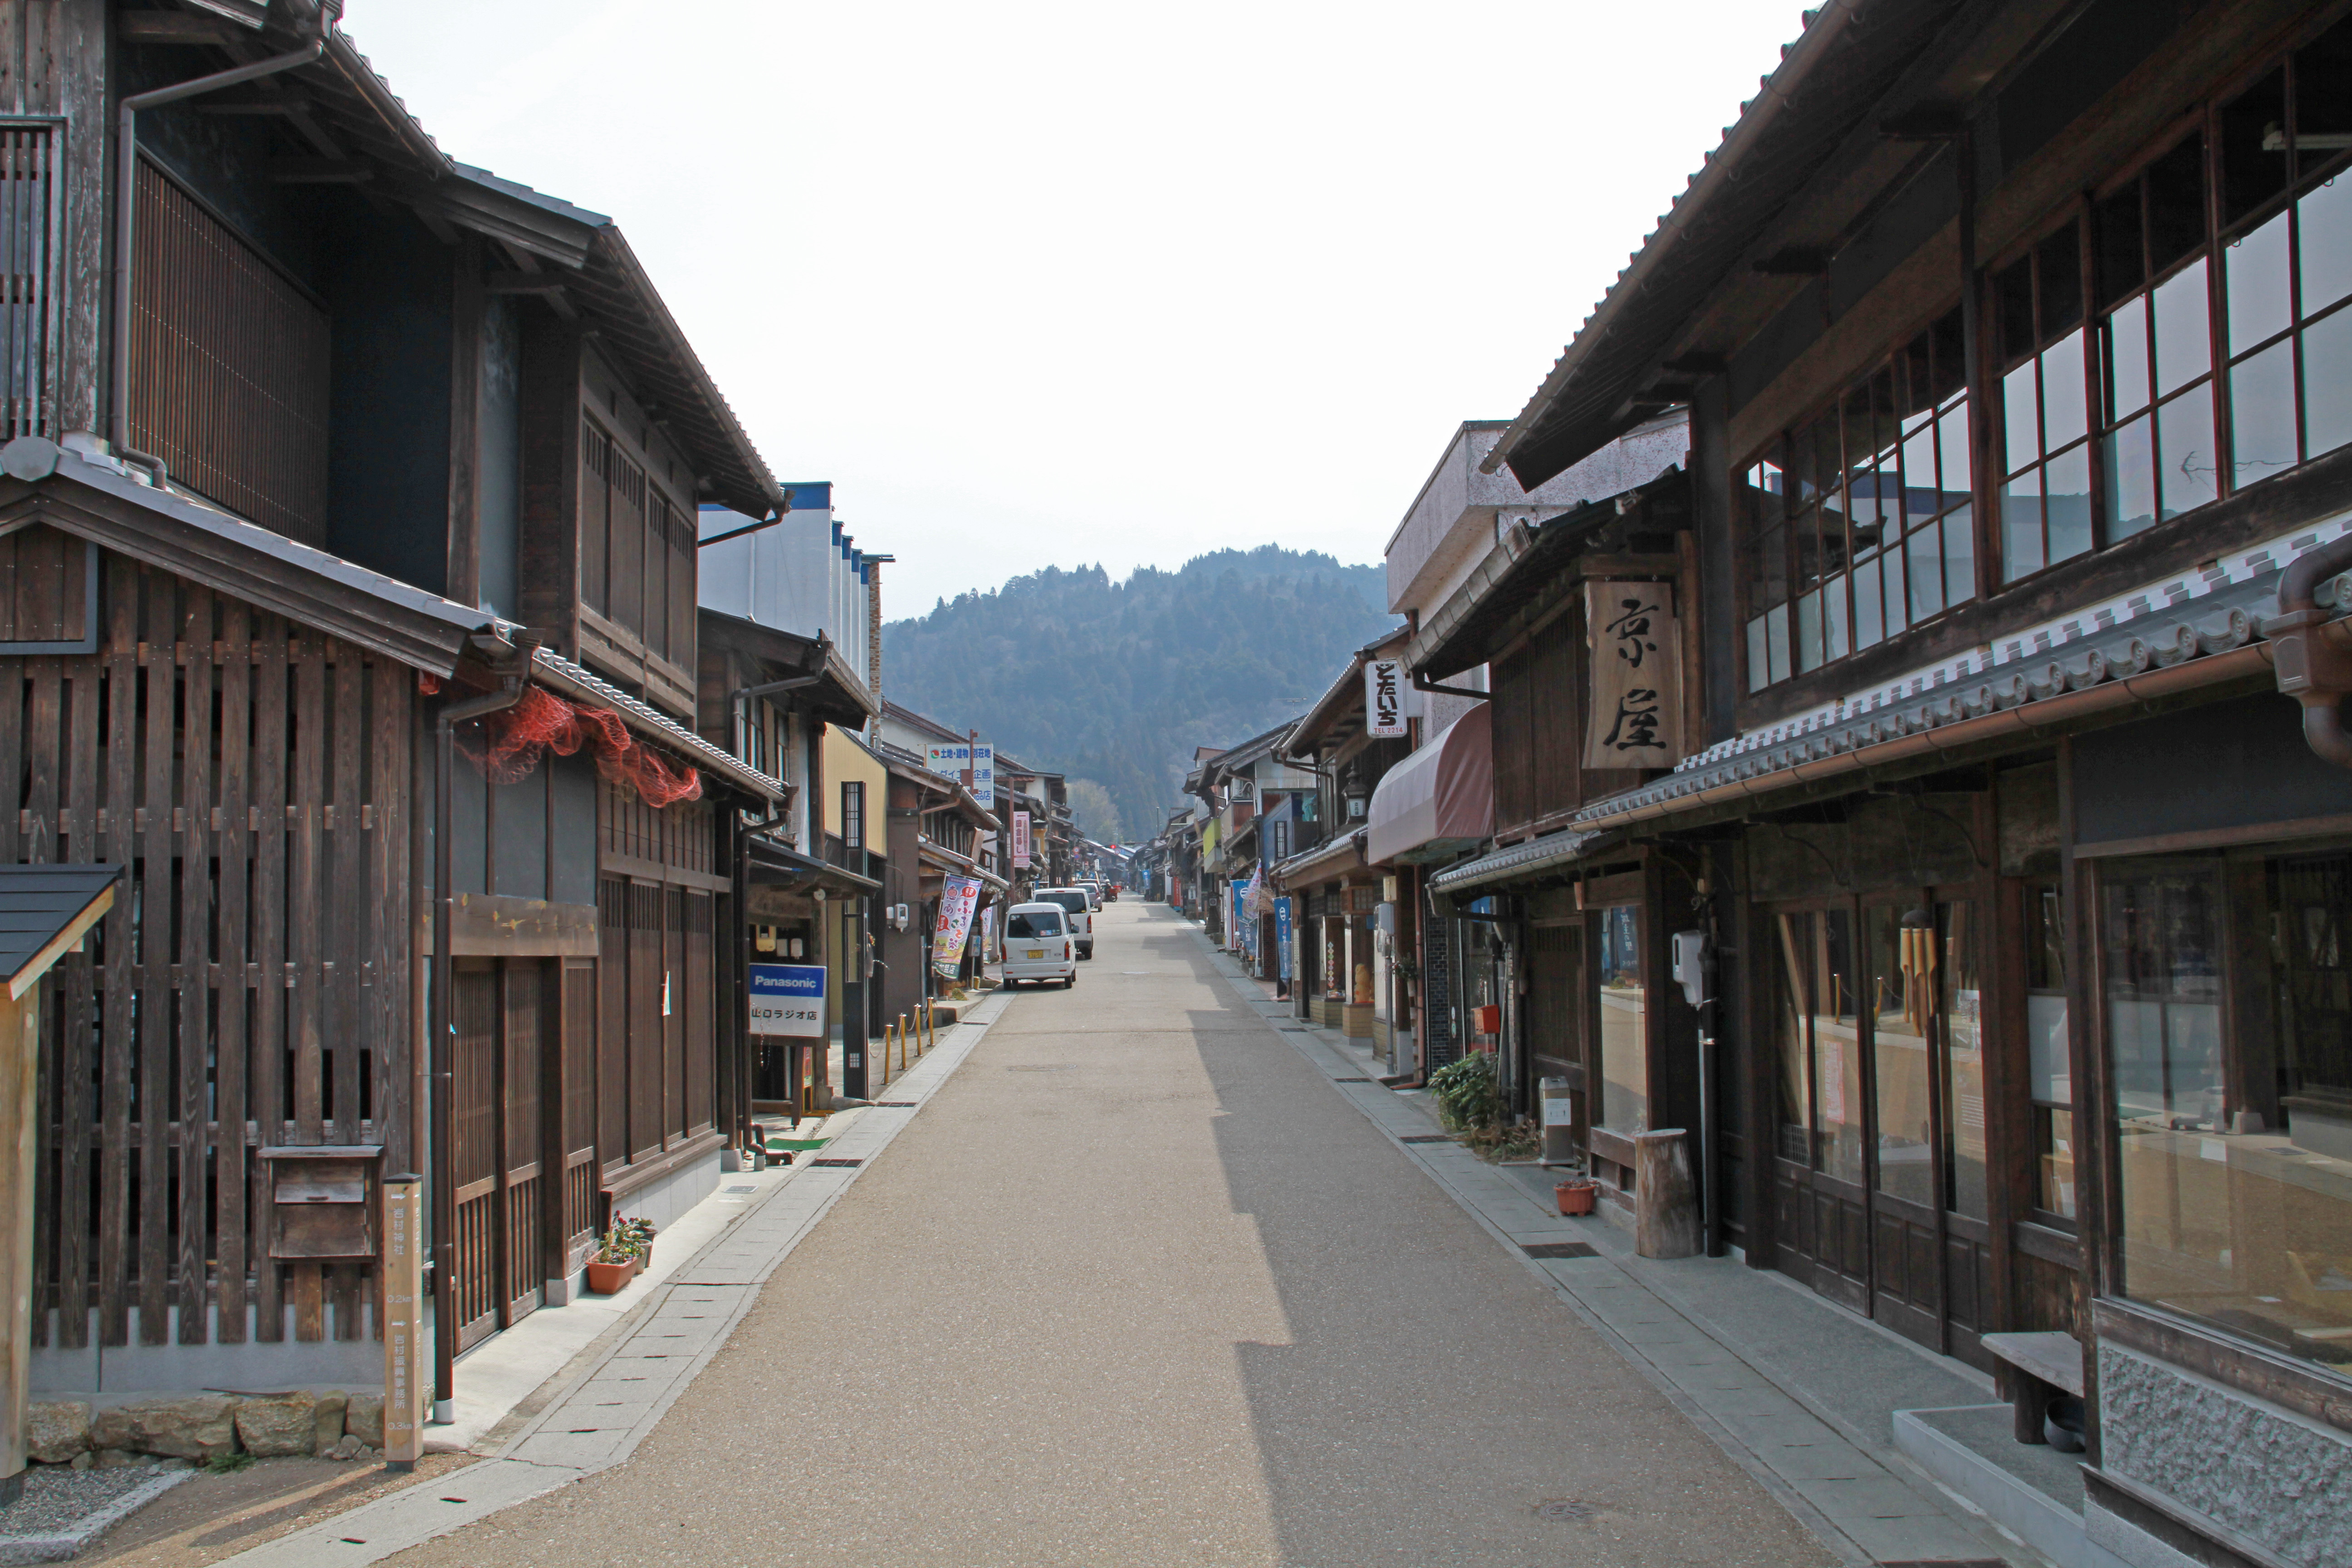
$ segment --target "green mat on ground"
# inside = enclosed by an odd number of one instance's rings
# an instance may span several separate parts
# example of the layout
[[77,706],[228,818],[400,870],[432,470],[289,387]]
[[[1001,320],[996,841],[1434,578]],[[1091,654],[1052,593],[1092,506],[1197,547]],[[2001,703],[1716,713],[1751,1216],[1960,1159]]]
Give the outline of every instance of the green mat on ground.
[[763,1149],[768,1152],[813,1151],[824,1147],[830,1140],[822,1138],[813,1139],[795,1139],[770,1137],[764,1141]]

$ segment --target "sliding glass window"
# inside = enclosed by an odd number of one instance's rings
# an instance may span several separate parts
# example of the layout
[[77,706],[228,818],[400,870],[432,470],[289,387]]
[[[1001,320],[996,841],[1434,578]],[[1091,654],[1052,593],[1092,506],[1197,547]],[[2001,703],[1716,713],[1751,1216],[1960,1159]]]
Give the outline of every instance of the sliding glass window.
[[1873,647],[1975,595],[1965,368],[1959,314],[1955,309],[1914,337],[1811,422],[1778,439],[1742,471],[1738,487],[1748,545],[1746,636],[1748,690],[1758,690]]

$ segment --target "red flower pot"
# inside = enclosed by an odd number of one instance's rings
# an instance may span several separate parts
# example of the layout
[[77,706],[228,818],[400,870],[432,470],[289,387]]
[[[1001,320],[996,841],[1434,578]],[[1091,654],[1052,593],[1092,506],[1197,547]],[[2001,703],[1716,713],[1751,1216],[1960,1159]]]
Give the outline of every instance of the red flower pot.
[[614,1263],[592,1261],[586,1265],[586,1279],[588,1290],[605,1295],[617,1294],[630,1283],[635,1270],[634,1260]]
[[1575,1178],[1556,1184],[1555,1194],[1559,1213],[1564,1216],[1583,1216],[1594,1214],[1597,1202],[1597,1186],[1591,1179]]

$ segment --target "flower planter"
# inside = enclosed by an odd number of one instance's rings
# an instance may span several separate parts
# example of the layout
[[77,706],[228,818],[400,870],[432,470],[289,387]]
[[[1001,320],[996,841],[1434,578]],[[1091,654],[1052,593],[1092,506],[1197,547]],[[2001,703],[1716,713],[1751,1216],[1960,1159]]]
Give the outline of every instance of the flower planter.
[[613,1263],[592,1261],[586,1265],[586,1281],[589,1291],[604,1295],[617,1294],[630,1283],[636,1267],[634,1261]]
[[1564,1216],[1582,1216],[1593,1215],[1597,1203],[1597,1187],[1595,1182],[1586,1178],[1572,1178],[1556,1184],[1555,1194],[1559,1213]]

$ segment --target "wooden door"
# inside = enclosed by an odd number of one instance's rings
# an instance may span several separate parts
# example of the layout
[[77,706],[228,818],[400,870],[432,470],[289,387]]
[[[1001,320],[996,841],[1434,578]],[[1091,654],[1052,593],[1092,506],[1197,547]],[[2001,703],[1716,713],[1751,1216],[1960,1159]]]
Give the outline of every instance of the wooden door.
[[1779,1059],[1780,1100],[1775,1173],[1779,1266],[1830,1298],[1865,1314],[1870,1309],[1871,1247],[1862,998],[1852,905],[1843,901],[1825,907],[1783,909],[1774,913],[1774,1033]]
[[500,1307],[499,1254],[501,1228],[499,1141],[500,1118],[498,1090],[500,1021],[499,973],[494,960],[458,960],[452,979],[452,1106],[454,1131],[451,1165],[456,1213],[453,1286],[458,1351],[463,1352],[497,1330]]
[[1868,1041],[1872,1314],[1881,1322],[1931,1347],[1941,1349],[1944,1286],[1940,1217],[1944,1205],[1938,1035],[1940,952],[1937,931],[1924,895],[1906,895],[1895,900],[1866,902],[1862,911],[1867,994],[1864,1022]]
[[586,1263],[594,1244],[600,1180],[597,1162],[598,966],[594,960],[577,958],[560,961],[556,996],[558,1017],[547,1033],[553,1044],[542,1074],[547,1085],[544,1146],[550,1171],[559,1173],[560,1194],[551,1191],[546,1202],[547,1268],[551,1278],[568,1278]]
[[503,993],[500,1094],[499,1210],[503,1227],[499,1237],[500,1307],[503,1323],[511,1325],[542,1304],[545,1278],[542,1137],[543,989],[548,982],[548,963],[540,960],[508,960],[502,972]]

